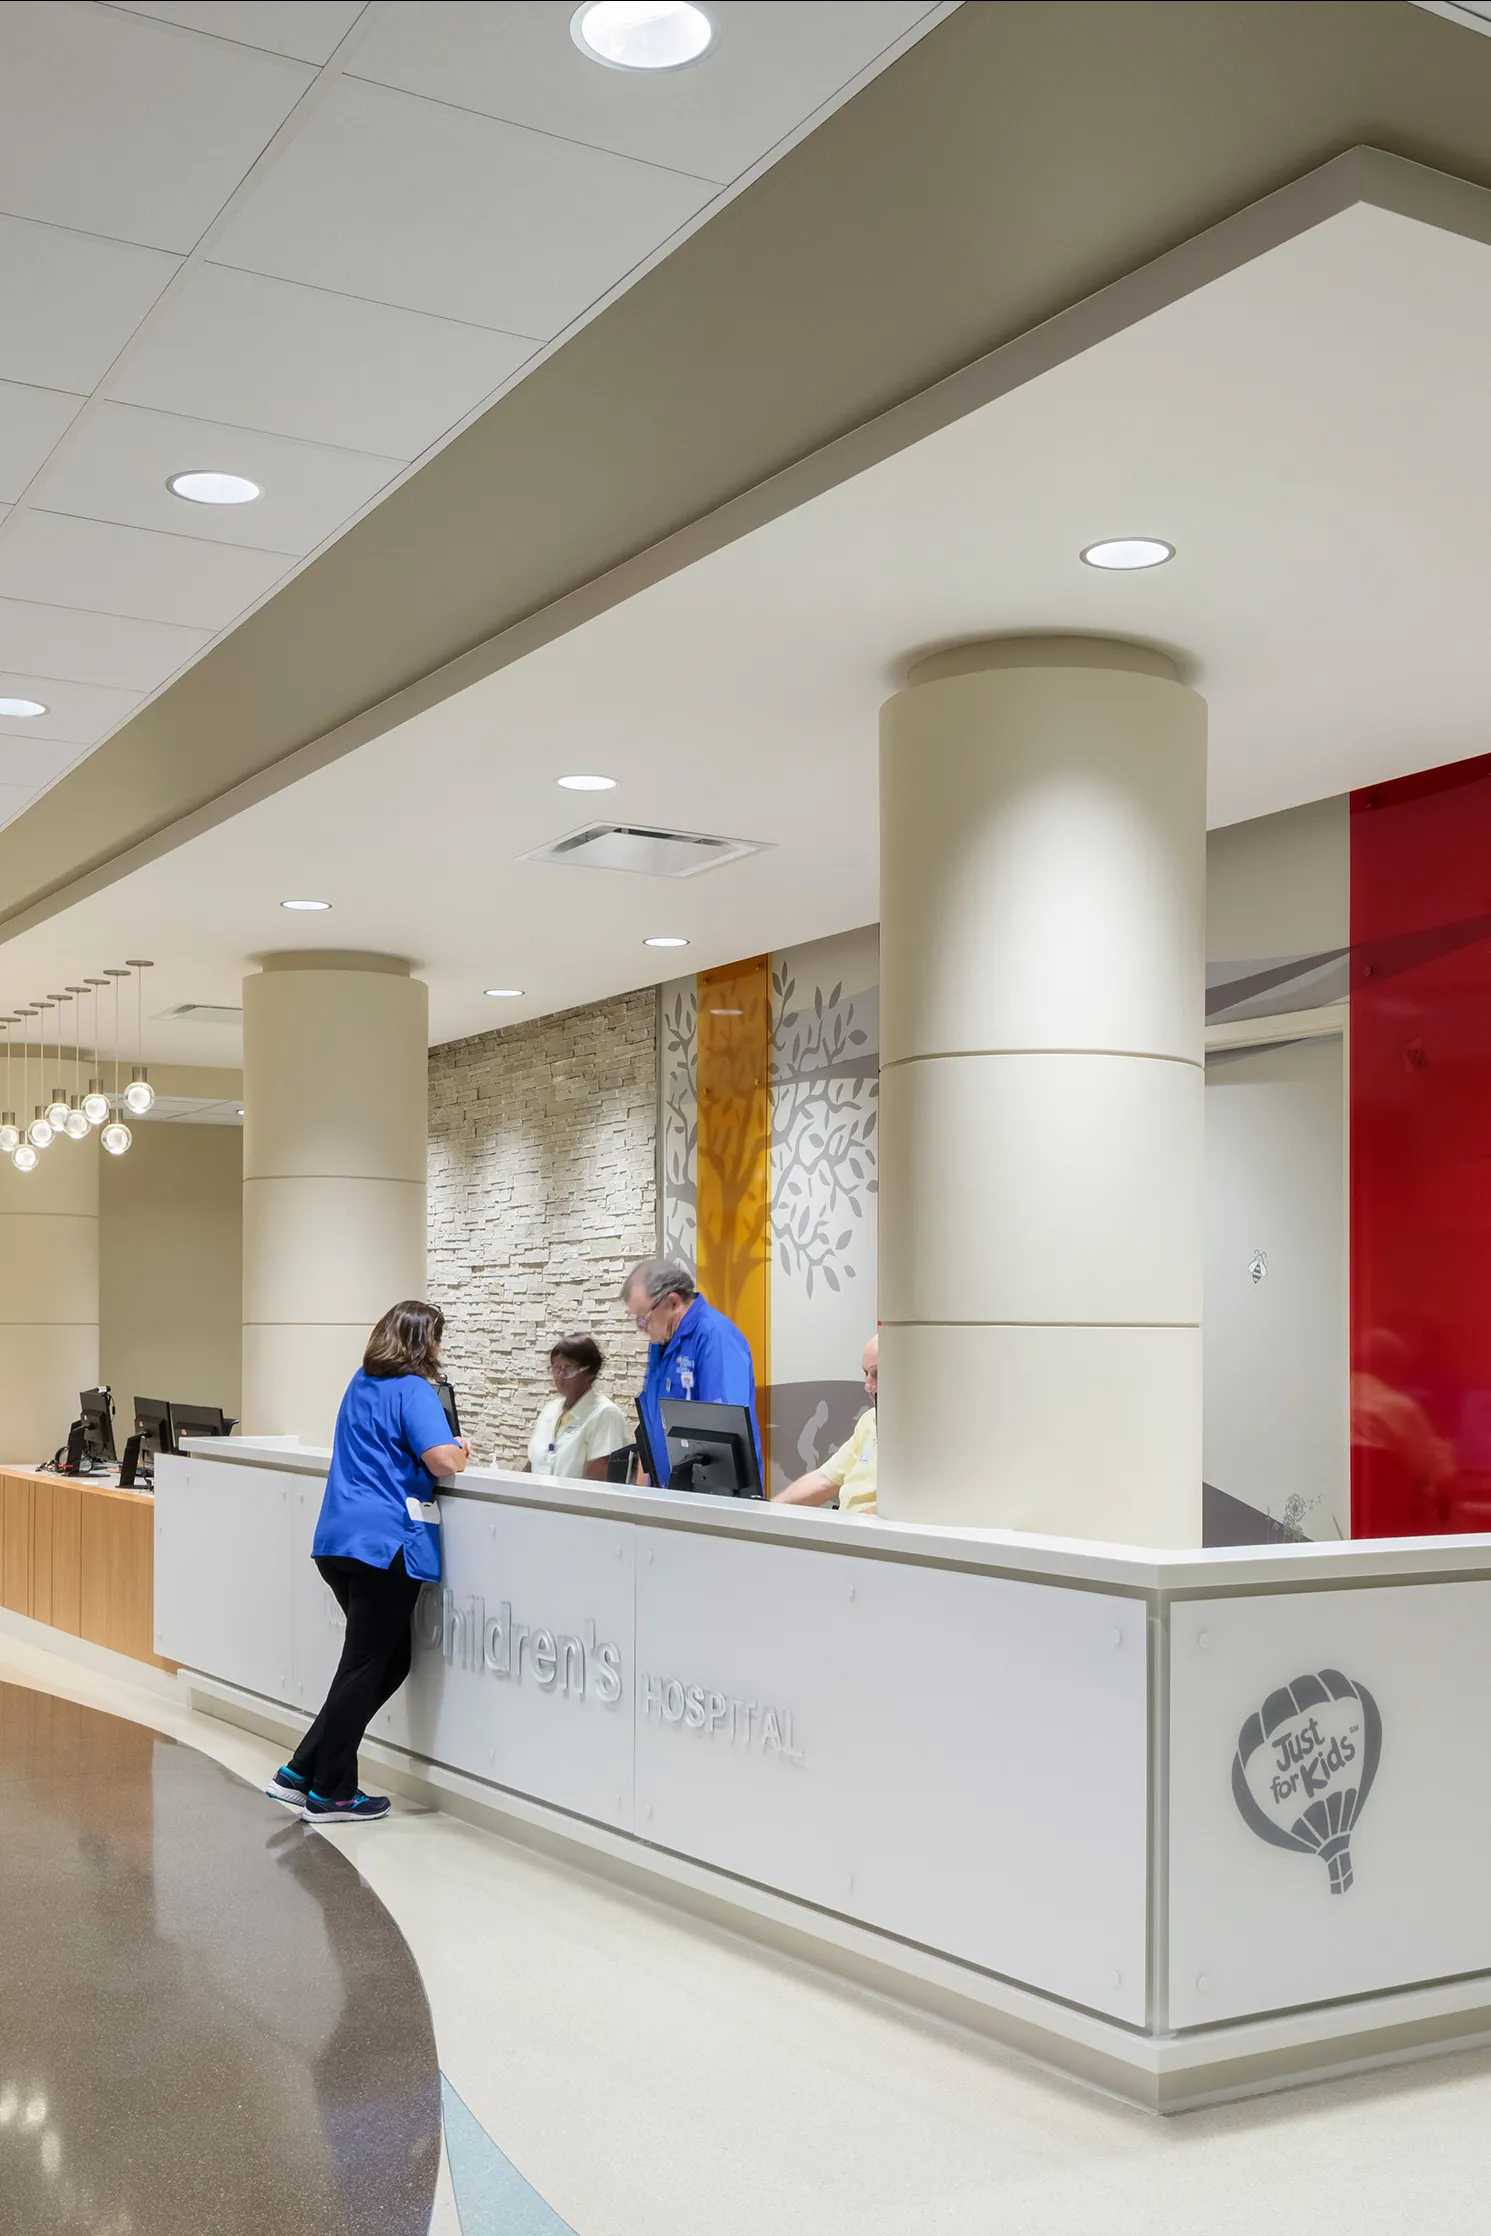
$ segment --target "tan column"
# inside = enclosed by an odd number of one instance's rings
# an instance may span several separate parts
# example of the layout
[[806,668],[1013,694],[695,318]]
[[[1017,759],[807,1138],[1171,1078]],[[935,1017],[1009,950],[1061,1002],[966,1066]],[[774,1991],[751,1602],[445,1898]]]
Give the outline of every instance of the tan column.
[[266,956],[261,972],[244,981],[244,1232],[243,1424],[245,1433],[295,1433],[308,1442],[329,1443],[338,1405],[374,1322],[399,1299],[423,1294],[426,1264],[426,1118],[427,990],[398,958],[330,951]]
[[882,1514],[1140,1543],[1197,1544],[1200,1531],[1205,804],[1206,708],[1162,655],[1103,640],[1052,637],[987,642],[923,661],[881,715],[881,1084],[879,1504]]
[[99,1371],[99,1150],[96,1136],[80,1141],[54,1140],[28,1175],[15,1171],[9,1156],[0,1156],[0,1460],[33,1465],[65,1444],[69,1425],[77,1416],[80,1390],[97,1386]]

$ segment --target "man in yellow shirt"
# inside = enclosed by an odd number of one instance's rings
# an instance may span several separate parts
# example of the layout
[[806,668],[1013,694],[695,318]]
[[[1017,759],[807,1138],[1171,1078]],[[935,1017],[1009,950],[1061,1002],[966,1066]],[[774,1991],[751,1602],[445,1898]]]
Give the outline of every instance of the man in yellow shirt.
[[877,1474],[876,1414],[875,1405],[878,1388],[878,1336],[871,1336],[861,1359],[865,1390],[872,1404],[861,1416],[850,1438],[819,1468],[810,1471],[775,1494],[772,1503],[828,1504],[837,1495],[840,1514],[872,1519],[876,1512]]

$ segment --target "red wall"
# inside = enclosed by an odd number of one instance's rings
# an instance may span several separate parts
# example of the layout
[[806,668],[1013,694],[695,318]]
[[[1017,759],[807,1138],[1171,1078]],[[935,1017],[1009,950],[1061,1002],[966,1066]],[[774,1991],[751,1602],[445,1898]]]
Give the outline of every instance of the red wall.
[[1351,1019],[1350,1052],[1352,1467],[1353,1536],[1377,1536],[1491,1529],[1491,755],[1354,794],[1351,801]]

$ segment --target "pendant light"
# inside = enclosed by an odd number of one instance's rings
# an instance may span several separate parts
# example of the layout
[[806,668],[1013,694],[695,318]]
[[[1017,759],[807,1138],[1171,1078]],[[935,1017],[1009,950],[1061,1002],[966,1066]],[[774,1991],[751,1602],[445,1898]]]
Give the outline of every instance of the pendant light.
[[6,1059],[6,1081],[5,1108],[0,1114],[0,1153],[12,1156],[21,1144],[22,1136],[15,1118],[12,1078],[12,1061],[13,1045],[10,1035],[10,1027],[21,1020],[16,1017],[4,1018]]
[[[27,1130],[27,1141],[34,1150],[43,1151],[51,1145],[54,1130],[41,1103],[35,1106],[34,1118]],[[29,1014],[41,1017],[39,1032],[39,1080],[45,1076],[46,1051],[45,1046],[45,1011],[52,1006],[49,1001],[34,1005]]]
[[109,1100],[103,1089],[99,1051],[98,1010],[98,990],[107,985],[107,979],[91,978],[86,983],[93,993],[93,1031],[92,1036],[93,1064],[89,1082],[89,1091],[82,1101],[82,1110],[90,1126],[100,1127],[107,1122],[110,1114]]
[[[53,1086],[52,1097],[44,1112],[54,1137],[63,1133],[68,1114],[69,1106],[63,1087],[59,1084]],[[61,1009],[67,998],[63,992],[48,996],[48,1006],[57,1010],[57,1046],[54,1076],[62,1071],[61,1036]]]
[[126,958],[128,967],[137,974],[137,1061],[132,1070],[131,1081],[123,1097],[128,1108],[135,1116],[144,1116],[155,1102],[155,1091],[149,1083],[143,1059],[143,973],[153,967],[152,961]]
[[[38,1152],[29,1139],[22,1139],[13,1153],[12,1161],[16,1170],[26,1174],[35,1169],[38,1159]],[[29,1027],[25,1027],[27,1037],[23,1038],[23,1078],[21,1098],[21,1110],[25,1109],[29,1093]],[[19,1015],[23,1021],[35,1016],[36,1011],[32,1008],[20,1010]]]
[[[105,1124],[100,1135],[101,1144],[109,1154],[116,1156],[124,1154],[131,1147],[132,1135],[129,1126],[117,1117]],[[117,1106],[118,1096],[119,1050],[119,980],[129,974],[127,970],[109,968],[105,975],[114,981],[115,1007],[114,1063],[115,1077],[115,1089],[114,1100]]]
[[[75,1012],[73,1062],[73,1080],[67,1096],[68,1108],[63,1129],[69,1140],[80,1141],[88,1138],[90,1131],[89,1122],[81,1107],[80,1070],[81,1008]],[[86,991],[86,987],[72,986],[66,990],[70,1001],[77,1001]]]

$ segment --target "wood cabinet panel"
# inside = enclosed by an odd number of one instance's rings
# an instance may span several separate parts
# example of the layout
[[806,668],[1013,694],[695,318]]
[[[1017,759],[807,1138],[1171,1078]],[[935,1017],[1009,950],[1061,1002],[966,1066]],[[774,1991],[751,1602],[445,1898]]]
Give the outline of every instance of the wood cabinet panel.
[[28,1617],[32,1611],[32,1541],[34,1484],[23,1477],[6,1474],[0,1481],[0,1534],[3,1538],[4,1564],[0,1597],[6,1607]]
[[153,1510],[148,1501],[130,1501],[83,1495],[80,1541],[81,1561],[80,1636],[138,1660],[153,1661]]
[[52,1609],[49,1619],[54,1627],[74,1635],[80,1635],[81,1543],[81,1509],[84,1493],[76,1483],[58,1481],[46,1494],[38,1493],[38,1505],[45,1494],[51,1513]]

